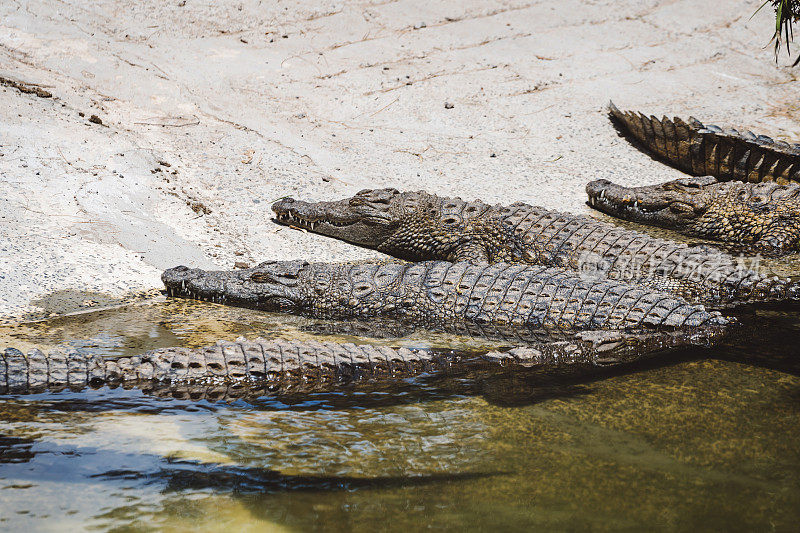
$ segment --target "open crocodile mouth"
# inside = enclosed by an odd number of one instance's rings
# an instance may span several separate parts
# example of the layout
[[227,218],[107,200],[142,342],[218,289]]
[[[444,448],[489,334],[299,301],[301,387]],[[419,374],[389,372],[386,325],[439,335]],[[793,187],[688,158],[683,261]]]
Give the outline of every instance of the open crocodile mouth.
[[181,281],[179,285],[165,284],[165,292],[168,297],[188,299],[207,302],[224,304],[228,303],[228,297],[223,293],[212,291],[208,291],[194,288],[185,281]]
[[290,209],[275,213],[275,220],[280,223],[292,227],[297,227],[314,231],[316,227],[323,224],[335,227],[346,227],[355,224],[357,220],[338,220],[331,218],[321,218],[313,219],[309,217],[305,217]]
[[224,282],[221,280],[214,284],[202,283],[200,271],[183,266],[178,266],[164,271],[161,278],[165,288],[166,295],[170,297],[225,304],[230,303],[231,299],[225,290]]
[[612,198],[606,195],[606,189],[601,189],[598,193],[589,193],[587,204],[594,208],[603,211],[612,210],[616,211],[629,210],[637,210],[644,213],[655,213],[663,209],[666,206],[652,206],[646,205],[633,198],[629,199]]
[[[613,190],[613,184],[609,183],[610,187],[592,182],[587,187],[587,205],[602,212],[619,216],[626,219],[645,218],[643,219],[654,218],[662,213],[673,204],[681,204],[681,202],[669,202],[665,200],[660,202],[644,201],[637,197],[635,193],[630,192],[626,194],[618,190]],[[691,207],[687,204],[683,211],[692,211]]]

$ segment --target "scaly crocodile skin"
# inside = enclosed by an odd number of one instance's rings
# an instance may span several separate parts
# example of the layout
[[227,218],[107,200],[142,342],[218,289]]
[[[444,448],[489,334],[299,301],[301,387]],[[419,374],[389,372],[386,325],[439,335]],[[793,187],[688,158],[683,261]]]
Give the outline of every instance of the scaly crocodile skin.
[[677,328],[727,324],[729,319],[671,294],[612,280],[582,279],[569,270],[531,265],[502,263],[484,264],[438,262],[400,263],[310,263],[302,261],[272,261],[250,269],[226,271],[205,271],[181,266],[165,271],[162,278],[169,295],[186,297],[267,310],[295,312],[321,318],[355,318],[388,317],[416,326],[462,332],[472,325],[480,327],[517,328],[524,331],[568,331],[640,328]]
[[478,357],[455,354],[448,350],[427,350],[313,341],[255,340],[222,341],[202,348],[166,348],[153,350],[138,356],[111,359],[71,352],[31,350],[27,355],[10,347],[0,354],[0,394],[26,394],[65,389],[75,390],[105,386],[131,388],[135,387],[156,395],[190,399],[227,399],[239,397],[256,397],[262,394],[310,389],[323,390],[345,383],[364,381],[388,381],[402,379],[425,372],[440,371],[450,368],[492,368],[502,364],[551,367],[577,365],[603,366],[631,361],[687,345],[712,343],[720,334],[720,328],[703,328],[690,332],[677,331],[639,333],[595,331],[577,333],[568,340],[538,343],[505,351],[490,351]]
[[652,186],[624,187],[605,180],[596,180],[587,185],[588,202],[592,207],[616,217],[675,230],[691,236],[720,241],[729,249],[754,254],[778,256],[800,251],[800,185],[795,183],[781,184],[770,182],[752,183],[736,181],[721,182],[712,176],[684,178]]
[[631,135],[656,157],[689,174],[697,176],[710,175],[718,178],[722,181],[731,180],[754,182],[772,181],[780,183],[800,182],[800,144],[792,144],[782,141],[776,141],[767,136],[704,124],[691,116],[687,123],[676,116],[672,121],[665,116],[660,120],[654,116],[649,117],[628,111],[620,111],[614,104],[609,103],[609,113],[625,132]]
[[656,238],[584,216],[576,216],[522,203],[503,206],[436,196],[422,191],[401,193],[393,189],[364,190],[352,198],[333,202],[303,202],[285,198],[273,206],[278,221],[381,251],[394,256],[412,261],[439,259],[454,261],[490,262],[509,261],[568,268],[588,277],[630,281],[650,288],[669,291],[693,301],[716,307],[724,307],[743,302],[794,300],[800,298],[800,285],[743,268],[736,258],[705,246],[690,246]]

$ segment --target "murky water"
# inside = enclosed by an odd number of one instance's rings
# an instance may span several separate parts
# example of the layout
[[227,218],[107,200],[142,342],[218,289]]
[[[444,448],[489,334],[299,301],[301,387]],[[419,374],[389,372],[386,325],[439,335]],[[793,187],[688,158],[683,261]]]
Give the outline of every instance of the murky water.
[[[289,398],[264,397],[248,402],[197,402],[149,397],[138,391],[113,389],[0,397],[0,529],[7,530],[284,530],[417,530],[423,525],[438,529],[527,529],[794,530],[800,522],[800,376],[800,312],[763,311],[747,320],[758,320],[763,336],[710,351],[687,351],[637,365],[589,374],[551,376],[532,372],[420,377],[387,389],[359,389]],[[170,301],[87,314],[0,330],[0,344],[25,347],[67,344],[109,355],[128,354],[166,345],[203,345],[220,338],[310,334],[308,320],[188,301]],[[470,350],[483,341],[414,335],[378,341],[398,345],[453,345]]]

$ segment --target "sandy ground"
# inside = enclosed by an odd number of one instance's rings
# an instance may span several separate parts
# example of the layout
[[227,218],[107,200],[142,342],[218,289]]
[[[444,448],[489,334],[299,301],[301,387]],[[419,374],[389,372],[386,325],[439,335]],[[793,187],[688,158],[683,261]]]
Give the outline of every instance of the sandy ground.
[[363,188],[391,186],[503,202],[520,200],[574,212],[588,212],[583,191],[586,180],[603,177],[631,184],[651,183],[680,175],[635,151],[610,128],[602,108],[611,97],[620,106],[660,114],[692,114],[705,121],[744,126],[777,137],[800,139],[798,111],[799,70],[775,65],[766,43],[773,20],[768,9],[748,20],[761,1],[518,1],[508,0],[335,2],[155,0],[6,0],[0,3],[0,77],[36,85],[54,95],[48,99],[7,86],[0,88],[0,316],[6,319],[69,311],[159,288],[159,270],[178,264],[230,268],[234,263],[297,257],[329,260],[368,257],[373,253],[272,224],[270,202],[287,195],[315,200],[348,196]]

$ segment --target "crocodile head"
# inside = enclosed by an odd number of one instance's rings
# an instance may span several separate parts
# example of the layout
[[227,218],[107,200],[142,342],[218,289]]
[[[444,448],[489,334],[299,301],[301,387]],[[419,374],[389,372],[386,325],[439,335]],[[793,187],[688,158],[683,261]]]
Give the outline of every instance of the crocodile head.
[[714,189],[707,186],[718,183],[715,178],[708,176],[683,178],[657,185],[638,187],[624,187],[603,179],[590,182],[586,187],[588,198],[588,205],[598,210],[621,219],[683,231],[695,224],[697,220],[705,214],[714,199]]
[[776,256],[800,251],[800,189],[796,184],[771,182],[753,183],[737,181],[718,182],[715,178],[706,176],[680,179],[659,185],[629,188],[616,185],[606,180],[598,180],[587,184],[588,204],[601,211],[626,220],[665,227],[692,236],[720,241],[730,249]]
[[511,259],[501,254],[512,254],[509,233],[487,222],[481,215],[491,207],[480,202],[465,202],[458,198],[446,198],[420,191],[402,193],[394,189],[367,189],[348,199],[328,202],[305,202],[287,198],[276,202],[272,207],[277,222],[331,237],[372,249],[378,250],[410,261],[433,260],[458,261],[462,260],[497,261]]
[[301,280],[307,263],[303,261],[267,261],[253,268],[228,271],[208,271],[180,266],[166,270],[161,277],[169,296],[187,298],[253,308],[269,311],[302,311],[308,304],[309,300]]
[[275,214],[275,220],[280,223],[308,230],[369,248],[377,248],[398,228],[403,217],[403,195],[395,189],[385,189],[363,190],[351,198],[335,201],[311,202],[298,201],[291,198],[284,198],[273,204],[272,208]]

